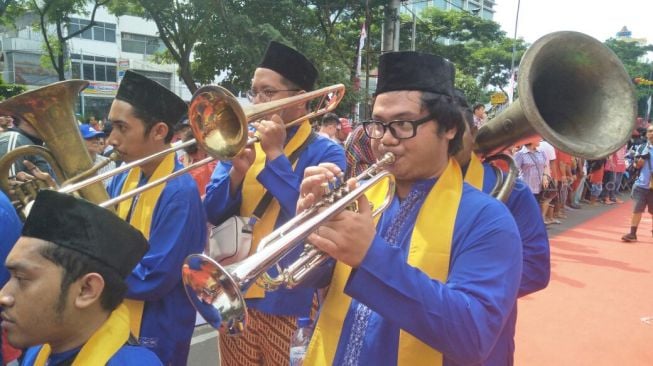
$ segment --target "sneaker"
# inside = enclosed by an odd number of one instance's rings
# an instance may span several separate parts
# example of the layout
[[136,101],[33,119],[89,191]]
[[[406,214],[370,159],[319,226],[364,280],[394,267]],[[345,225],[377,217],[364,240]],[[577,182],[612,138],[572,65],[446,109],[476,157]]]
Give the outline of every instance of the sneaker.
[[580,205],[576,203],[573,203],[565,206],[568,208],[574,210],[580,209],[581,207]]
[[622,236],[621,240],[625,242],[633,242],[637,241],[637,239],[636,235],[629,233]]

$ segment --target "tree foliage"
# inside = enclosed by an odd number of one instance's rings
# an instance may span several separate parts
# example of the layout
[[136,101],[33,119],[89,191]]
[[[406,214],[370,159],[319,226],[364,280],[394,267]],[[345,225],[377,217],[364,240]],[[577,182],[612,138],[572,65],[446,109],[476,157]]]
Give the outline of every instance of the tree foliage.
[[156,24],[159,36],[167,48],[167,55],[162,59],[171,59],[179,65],[181,78],[193,94],[197,88],[191,65],[191,55],[194,47],[199,40],[203,39],[211,24],[217,22],[224,14],[222,0],[194,0],[190,1],[180,0],[118,0],[110,5],[110,10],[117,15],[132,14],[152,20]]
[[14,96],[22,93],[26,90],[25,86],[21,85],[11,84],[6,84],[0,74],[0,101],[7,99]]
[[[637,43],[610,38],[603,43],[612,50],[622,62],[627,72],[632,79],[639,77],[651,80],[653,79],[653,63],[641,62],[642,59],[648,52],[653,51],[653,45],[647,45],[643,46]],[[646,102],[649,96],[653,94],[653,87],[646,85],[641,85],[635,84],[638,100],[638,115],[645,115],[647,107]]]
[[[464,11],[452,10],[443,10],[433,7],[427,7],[417,17],[415,27],[416,31],[415,44],[415,50],[428,53],[438,54],[452,61],[456,66],[457,73],[463,75],[457,81],[457,86],[466,91],[469,102],[487,102],[487,95],[481,91],[491,85],[502,90],[509,84],[513,52],[513,43],[515,43],[515,68],[527,46],[521,38],[514,41],[501,30],[499,24],[493,21],[483,19]],[[412,15],[402,15],[402,33],[400,39],[400,49],[410,49],[412,41]],[[475,86],[472,80],[476,81]]]
[[[314,62],[319,72],[318,86],[325,86],[343,82],[347,88],[345,99],[338,108],[338,114],[349,114],[353,105],[362,99],[362,92],[355,92],[353,86],[357,59],[360,30],[366,18],[366,8],[360,1],[294,0],[261,0],[256,2],[246,1],[225,1],[225,9],[226,17],[212,24],[206,38],[196,46],[194,69],[199,80],[204,83],[212,81],[216,75],[222,74],[221,85],[235,91],[243,91],[249,88],[252,74],[259,62],[269,41],[274,40],[282,42],[299,50]],[[370,16],[372,24],[380,24],[381,1],[370,1]],[[380,29],[372,25],[368,39],[375,39],[372,49],[380,49]]]

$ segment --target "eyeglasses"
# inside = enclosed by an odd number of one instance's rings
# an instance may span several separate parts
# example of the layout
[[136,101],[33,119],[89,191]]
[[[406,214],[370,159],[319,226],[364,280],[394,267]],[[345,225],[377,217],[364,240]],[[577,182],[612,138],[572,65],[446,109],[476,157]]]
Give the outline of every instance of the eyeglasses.
[[434,115],[428,115],[420,119],[409,121],[397,120],[389,122],[385,125],[382,121],[372,120],[362,122],[363,128],[367,136],[371,139],[382,139],[388,128],[393,136],[398,139],[408,139],[414,137],[416,134],[416,130],[418,126],[433,119]]
[[266,89],[258,91],[251,89],[246,92],[247,99],[252,103],[256,97],[260,96],[262,100],[267,101],[271,100],[277,93],[282,92],[289,92],[300,91],[300,89],[277,90],[271,89]]

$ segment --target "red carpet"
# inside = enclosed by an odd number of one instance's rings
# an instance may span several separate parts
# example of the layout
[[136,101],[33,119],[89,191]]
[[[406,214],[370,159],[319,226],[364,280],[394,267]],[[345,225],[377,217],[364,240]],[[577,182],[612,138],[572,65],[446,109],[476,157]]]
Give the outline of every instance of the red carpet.
[[562,365],[622,366],[653,365],[653,240],[651,232],[651,216],[645,213],[639,227],[638,235],[639,241],[635,243],[624,243],[619,239],[629,229],[632,204],[627,202],[551,238],[551,280],[548,288],[520,299],[516,339],[515,366]]

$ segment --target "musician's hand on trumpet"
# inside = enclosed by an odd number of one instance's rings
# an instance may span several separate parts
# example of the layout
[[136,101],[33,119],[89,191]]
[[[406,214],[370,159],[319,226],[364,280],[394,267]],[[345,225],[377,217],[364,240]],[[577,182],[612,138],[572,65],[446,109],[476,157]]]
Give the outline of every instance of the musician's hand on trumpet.
[[[333,258],[355,268],[359,266],[366,254],[376,234],[376,227],[373,220],[371,205],[364,195],[357,199],[358,208],[357,212],[350,210],[344,210],[330,220],[325,222],[312,234],[307,237],[307,241]],[[315,167],[310,167],[305,170],[304,178],[300,187],[300,196],[297,207],[299,212],[303,211],[321,200],[329,192],[325,192],[325,188],[334,182],[335,177],[341,176],[342,172],[335,164],[325,163]],[[356,179],[350,179],[347,183],[351,189],[357,184]]]

